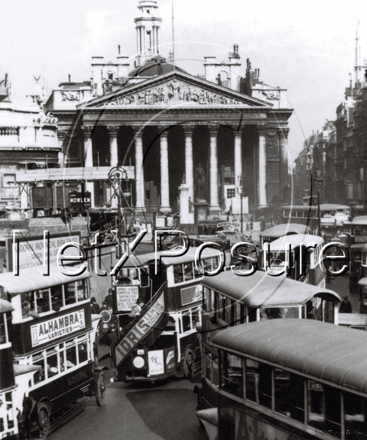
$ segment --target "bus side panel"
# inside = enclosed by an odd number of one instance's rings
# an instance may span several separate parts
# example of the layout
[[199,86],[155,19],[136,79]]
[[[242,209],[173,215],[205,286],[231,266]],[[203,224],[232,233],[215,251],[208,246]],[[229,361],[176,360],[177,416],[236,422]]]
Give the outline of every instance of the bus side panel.
[[320,266],[321,265],[317,265],[315,269],[309,270],[309,281],[308,283],[315,286],[319,286],[325,288],[325,274],[322,270]]
[[[94,376],[93,371],[93,363],[89,362],[88,364],[76,370],[72,371],[68,374],[37,388],[30,391],[29,396],[33,398],[37,403],[44,400],[51,402],[51,414],[53,414],[74,402],[85,395],[90,395],[93,387]],[[62,394],[61,390],[65,390]]]
[[[90,302],[82,304],[76,304],[75,306],[53,314],[49,314],[38,319],[28,320],[22,323],[12,325],[11,337],[14,351],[15,354],[24,354],[47,348],[62,340],[68,335],[72,338],[91,329],[91,321]],[[70,323],[70,315],[79,320],[80,325]],[[81,323],[81,315],[84,319],[84,324]]]
[[280,421],[271,418],[260,412],[247,407],[242,403],[237,402],[222,395],[219,398],[220,401],[218,409],[219,413],[218,434],[218,440],[236,440],[259,439],[296,440],[310,440],[316,438],[296,428],[285,424]]
[[199,394],[197,410],[212,408],[218,407],[219,401],[219,395],[218,390],[215,385],[210,385],[210,382],[206,378],[202,377],[202,390],[199,391]]

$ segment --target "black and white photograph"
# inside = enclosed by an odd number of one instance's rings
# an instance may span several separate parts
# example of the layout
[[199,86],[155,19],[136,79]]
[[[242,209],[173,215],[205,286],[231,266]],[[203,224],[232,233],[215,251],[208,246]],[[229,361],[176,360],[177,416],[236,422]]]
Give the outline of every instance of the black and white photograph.
[[367,24],[365,0],[347,2],[270,0],[256,2],[205,0],[13,0],[0,0],[2,14],[0,64],[0,438],[10,440],[118,440],[367,440]]

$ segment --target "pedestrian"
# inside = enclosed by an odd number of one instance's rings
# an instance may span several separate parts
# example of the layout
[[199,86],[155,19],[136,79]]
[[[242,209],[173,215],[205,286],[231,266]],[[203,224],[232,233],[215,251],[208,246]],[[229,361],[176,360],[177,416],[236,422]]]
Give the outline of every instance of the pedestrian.
[[348,299],[348,297],[347,295],[343,297],[343,301],[342,301],[339,309],[339,313],[352,313],[352,307],[351,303]]
[[96,301],[96,299],[97,298],[93,297],[91,299],[91,313],[94,314],[99,314],[100,312],[100,308]]
[[108,291],[108,295],[105,297],[104,302],[105,303],[111,308],[112,308],[112,290],[111,287]]

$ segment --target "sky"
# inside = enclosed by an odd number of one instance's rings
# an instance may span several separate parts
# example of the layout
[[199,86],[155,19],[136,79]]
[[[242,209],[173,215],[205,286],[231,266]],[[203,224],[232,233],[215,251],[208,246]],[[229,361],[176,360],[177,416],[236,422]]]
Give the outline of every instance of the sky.
[[[176,63],[193,75],[204,74],[204,56],[216,56],[219,62],[228,60],[228,52],[232,51],[234,44],[238,44],[242,62],[241,73],[245,77],[246,59],[250,58],[253,68],[260,68],[260,80],[272,86],[279,86],[288,90],[288,99],[294,111],[289,123],[290,130],[288,142],[291,164],[302,148],[304,140],[315,131],[320,130],[327,120],[334,120],[336,108],[344,99],[344,90],[349,84],[349,73],[354,74],[355,40],[358,21],[363,56],[367,57],[367,21],[364,17],[366,8],[366,0],[350,0],[346,3],[333,0],[310,0],[306,2],[291,0],[260,0],[256,2],[232,0],[226,2],[215,0],[173,0],[175,53]],[[117,54],[117,46],[121,45],[121,55],[129,56],[132,67],[136,49],[136,35],[134,19],[137,15],[138,0],[70,0],[0,0],[2,19],[0,38],[3,43],[0,52],[0,79],[7,73],[12,84],[12,96],[14,101],[21,100],[32,88],[34,83],[33,76],[42,76],[49,92],[61,82],[67,81],[70,73],[72,81],[89,80],[91,75],[91,56],[103,56],[112,61]],[[166,57],[172,48],[172,0],[158,0],[159,13],[163,20],[160,32],[160,54]]]

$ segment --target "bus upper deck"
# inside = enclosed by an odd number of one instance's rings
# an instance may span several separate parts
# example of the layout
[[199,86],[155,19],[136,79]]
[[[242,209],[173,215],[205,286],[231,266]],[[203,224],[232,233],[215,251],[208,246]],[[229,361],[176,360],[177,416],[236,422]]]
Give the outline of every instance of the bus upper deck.
[[367,337],[366,333],[335,326],[328,326],[316,321],[282,320],[274,320],[233,327],[218,333],[213,339],[212,343],[219,353],[219,362],[221,366],[219,376],[219,407],[198,412],[198,417],[217,434],[219,440],[241,440],[247,438],[285,438],[304,439],[308,438],[352,440],[367,438],[367,384],[365,374],[367,363]]

